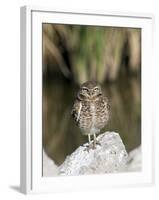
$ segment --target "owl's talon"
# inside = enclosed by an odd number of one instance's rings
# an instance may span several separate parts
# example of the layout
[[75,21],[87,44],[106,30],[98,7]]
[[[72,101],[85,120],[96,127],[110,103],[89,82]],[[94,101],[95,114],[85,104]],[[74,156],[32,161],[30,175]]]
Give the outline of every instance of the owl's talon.
[[97,141],[93,141],[93,149],[96,149],[98,144],[100,147],[101,145],[101,143],[96,140]]
[[102,146],[101,145],[101,143],[97,141],[96,140],[96,145]]
[[90,144],[82,145],[86,148],[83,150],[89,152],[89,150],[94,149],[95,149],[93,142],[93,140]]
[[85,151],[89,152],[90,148],[91,149],[89,145],[85,146],[84,152]]

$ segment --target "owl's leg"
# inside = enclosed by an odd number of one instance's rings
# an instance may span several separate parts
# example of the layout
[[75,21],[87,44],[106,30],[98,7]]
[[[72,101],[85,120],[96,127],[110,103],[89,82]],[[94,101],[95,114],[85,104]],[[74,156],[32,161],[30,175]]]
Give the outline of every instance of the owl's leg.
[[89,132],[88,137],[89,147],[91,144],[91,136]]
[[96,134],[95,131],[93,135],[94,137],[93,144],[93,148],[96,148],[97,145],[101,145],[100,142],[98,142],[96,138]]
[[94,131],[93,136],[94,137],[93,144],[93,148],[96,148],[97,141],[96,137],[96,133]]
[[92,147],[91,139],[91,135],[92,134],[88,133],[88,145],[86,144],[87,145],[83,145],[87,148],[83,151],[88,151],[89,153],[89,151]]

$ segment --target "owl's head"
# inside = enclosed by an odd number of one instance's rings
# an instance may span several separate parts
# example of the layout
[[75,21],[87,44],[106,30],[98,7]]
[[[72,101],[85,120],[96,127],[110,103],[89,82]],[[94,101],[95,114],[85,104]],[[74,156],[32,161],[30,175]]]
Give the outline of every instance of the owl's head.
[[78,93],[78,97],[81,99],[91,100],[95,99],[94,100],[100,96],[101,94],[102,96],[102,91],[101,87],[97,82],[93,81],[90,81],[86,82],[82,84]]

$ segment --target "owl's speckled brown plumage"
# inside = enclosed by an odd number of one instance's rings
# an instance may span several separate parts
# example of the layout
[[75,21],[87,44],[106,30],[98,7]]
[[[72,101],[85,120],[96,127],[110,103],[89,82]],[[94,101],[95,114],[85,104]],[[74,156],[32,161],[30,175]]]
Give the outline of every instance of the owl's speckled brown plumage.
[[82,130],[83,134],[88,135],[89,142],[89,146],[91,142],[90,138],[92,134],[94,137],[94,148],[96,145],[96,134],[99,133],[102,128],[104,128],[108,121],[109,117],[109,107],[108,100],[103,96],[102,91],[100,86],[97,82],[91,81],[85,82],[87,83],[82,84],[75,100],[71,113],[78,127]]

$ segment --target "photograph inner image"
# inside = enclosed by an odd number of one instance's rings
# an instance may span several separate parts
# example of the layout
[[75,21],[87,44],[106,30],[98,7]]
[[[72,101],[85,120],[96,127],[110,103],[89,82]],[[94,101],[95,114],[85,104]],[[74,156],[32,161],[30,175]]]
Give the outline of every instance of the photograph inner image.
[[56,24],[42,23],[42,83],[42,143],[43,147],[42,158],[42,177],[67,176],[90,175],[97,174],[142,172],[141,119],[141,37],[142,37],[140,28],[101,26]]

